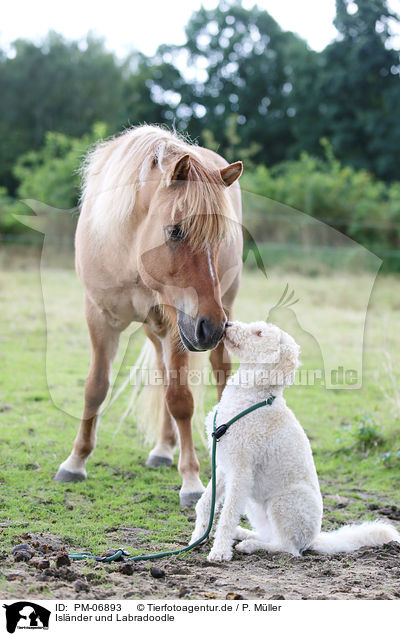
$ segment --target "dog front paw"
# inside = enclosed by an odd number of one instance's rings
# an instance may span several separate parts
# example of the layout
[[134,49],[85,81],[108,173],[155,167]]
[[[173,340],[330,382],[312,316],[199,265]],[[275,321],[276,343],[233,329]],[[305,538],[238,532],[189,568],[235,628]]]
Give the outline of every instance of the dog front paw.
[[223,550],[213,548],[206,559],[210,562],[215,562],[230,561],[232,558],[232,549],[221,549]]

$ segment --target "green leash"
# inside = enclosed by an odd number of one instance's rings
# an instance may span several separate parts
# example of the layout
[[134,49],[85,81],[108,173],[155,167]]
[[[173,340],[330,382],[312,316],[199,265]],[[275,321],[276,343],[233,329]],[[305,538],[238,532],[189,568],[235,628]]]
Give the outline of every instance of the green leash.
[[232,424],[246,415],[264,406],[271,405],[275,399],[275,395],[270,397],[245,409],[226,423],[216,428],[217,409],[215,413],[213,423],[213,440],[211,458],[211,466],[212,472],[211,476],[212,488],[211,506],[208,526],[203,536],[191,544],[183,548],[147,555],[130,556],[128,552],[120,548],[113,555],[105,557],[98,557],[89,552],[75,552],[68,555],[71,560],[82,560],[88,558],[93,558],[99,562],[110,562],[115,561],[124,556],[129,557],[124,561],[132,561],[151,560],[174,555],[189,551],[204,541],[209,535],[211,531],[214,519],[216,495],[216,444]]

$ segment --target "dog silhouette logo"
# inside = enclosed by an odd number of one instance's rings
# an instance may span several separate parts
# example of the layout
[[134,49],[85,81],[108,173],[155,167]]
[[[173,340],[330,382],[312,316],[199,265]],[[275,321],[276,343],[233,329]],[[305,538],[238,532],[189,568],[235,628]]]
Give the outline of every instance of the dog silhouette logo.
[[3,606],[6,611],[6,626],[8,633],[13,634],[16,629],[48,629],[49,621],[51,612],[47,609],[35,603],[28,601],[20,601],[9,605],[5,604]]

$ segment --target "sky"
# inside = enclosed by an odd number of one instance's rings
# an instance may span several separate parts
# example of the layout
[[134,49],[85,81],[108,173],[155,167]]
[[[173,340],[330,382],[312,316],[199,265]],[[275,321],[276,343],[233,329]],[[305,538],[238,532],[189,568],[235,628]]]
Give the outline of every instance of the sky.
[[[0,45],[3,49],[8,47],[12,41],[18,38],[27,38],[38,42],[50,29],[60,32],[68,39],[82,39],[90,29],[95,34],[105,37],[107,47],[122,57],[132,50],[139,50],[148,55],[153,55],[160,44],[181,44],[185,43],[184,28],[192,13],[203,5],[207,8],[213,8],[218,4],[218,0],[129,0],[113,0],[107,3],[91,0],[70,0],[63,2],[44,0],[15,0],[11,2],[3,2],[0,12]],[[333,23],[335,12],[335,0],[243,0],[243,5],[249,9],[256,3],[270,13],[284,30],[295,31],[306,40],[313,49],[321,50],[335,38],[336,32]],[[400,0],[389,0],[389,6],[400,14]]]

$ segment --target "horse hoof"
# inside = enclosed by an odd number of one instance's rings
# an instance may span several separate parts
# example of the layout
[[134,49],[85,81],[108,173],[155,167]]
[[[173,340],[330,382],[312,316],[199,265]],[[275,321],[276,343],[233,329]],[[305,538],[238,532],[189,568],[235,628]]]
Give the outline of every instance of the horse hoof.
[[54,478],[54,480],[67,483],[68,482],[77,482],[85,480],[87,478],[81,473],[76,473],[60,468],[57,472]]
[[157,468],[161,466],[171,466],[172,464],[172,459],[169,458],[156,455],[149,455],[148,459],[146,461],[145,465],[148,467]]
[[180,506],[183,507],[191,507],[195,506],[197,502],[201,497],[203,493],[204,492],[190,492],[188,493],[181,493],[180,496]]

